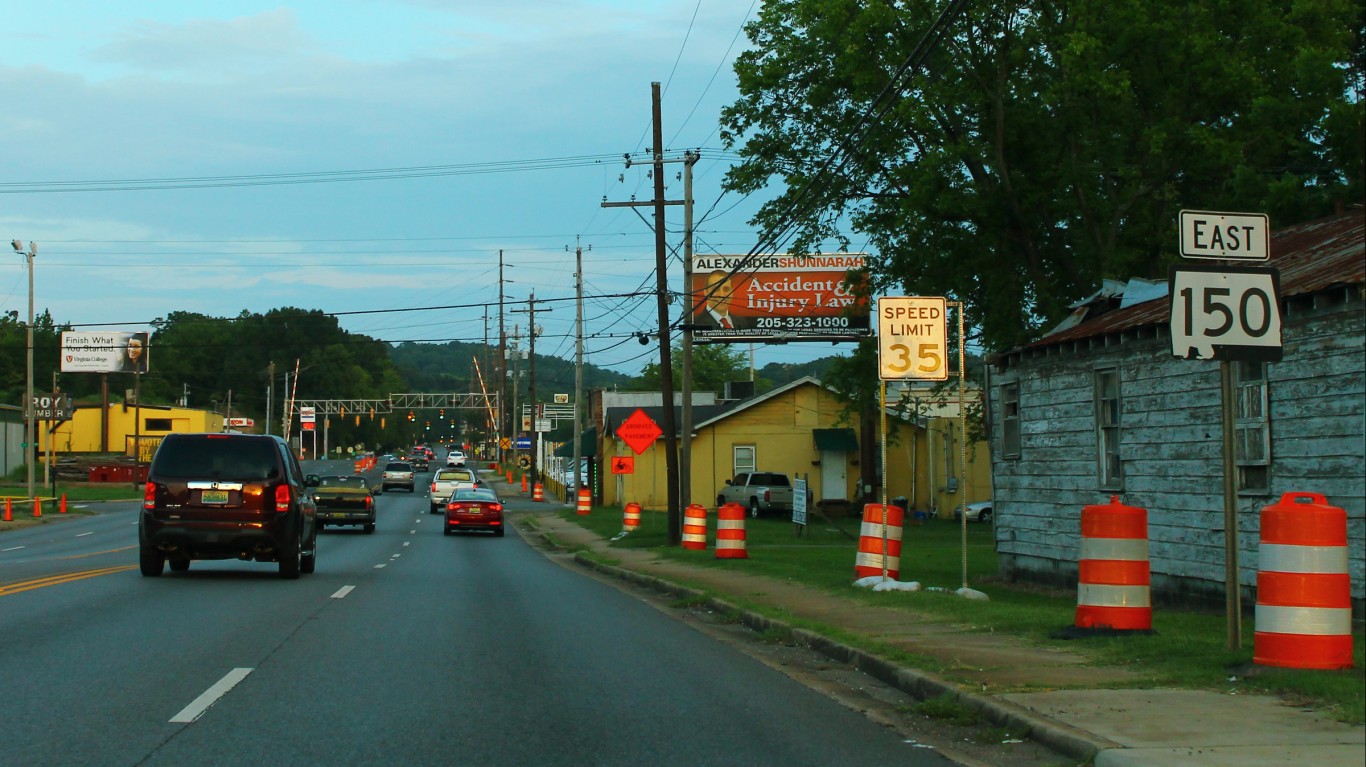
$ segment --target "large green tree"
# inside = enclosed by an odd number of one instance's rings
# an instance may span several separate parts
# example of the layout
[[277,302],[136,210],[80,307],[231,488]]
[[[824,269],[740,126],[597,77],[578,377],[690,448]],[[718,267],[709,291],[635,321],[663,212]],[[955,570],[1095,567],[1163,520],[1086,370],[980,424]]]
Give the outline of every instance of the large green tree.
[[[710,391],[721,393],[728,381],[748,380],[750,376],[747,361],[742,353],[725,344],[699,344],[693,346],[692,369],[692,391]],[[638,388],[645,391],[658,391],[662,388],[659,362],[650,362],[645,366],[637,383]],[[672,350],[672,366],[674,391],[680,391],[682,383],[682,347],[676,344]]]
[[740,98],[723,112],[723,140],[744,158],[727,176],[728,189],[749,194],[776,183],[782,191],[755,216],[765,231],[794,233],[771,244],[797,251],[813,250],[826,237],[868,239],[873,251],[870,287],[876,293],[942,295],[964,301],[987,349],[1006,348],[1030,339],[1067,313],[1067,304],[1093,291],[1104,277],[1161,276],[1175,255],[1177,212],[1183,208],[1267,212],[1275,227],[1331,213],[1335,204],[1362,200],[1361,3],[1350,0],[1196,0],[1170,3],[1147,0],[1067,0],[968,4],[938,38],[924,34],[947,3],[922,0],[769,0],[747,31],[753,46],[736,62]]

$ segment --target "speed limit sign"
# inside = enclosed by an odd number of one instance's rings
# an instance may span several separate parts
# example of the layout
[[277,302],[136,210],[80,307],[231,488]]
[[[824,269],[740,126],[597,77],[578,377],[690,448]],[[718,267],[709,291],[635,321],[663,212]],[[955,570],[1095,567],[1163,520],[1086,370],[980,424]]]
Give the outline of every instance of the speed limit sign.
[[1172,267],[1169,280],[1170,298],[1170,327],[1173,356],[1185,359],[1279,362],[1282,356],[1281,321],[1279,310],[1279,272],[1273,268],[1188,267]]
[[943,381],[948,379],[947,352],[946,298],[941,297],[880,297],[877,303],[878,325],[879,373],[880,380],[928,380]]

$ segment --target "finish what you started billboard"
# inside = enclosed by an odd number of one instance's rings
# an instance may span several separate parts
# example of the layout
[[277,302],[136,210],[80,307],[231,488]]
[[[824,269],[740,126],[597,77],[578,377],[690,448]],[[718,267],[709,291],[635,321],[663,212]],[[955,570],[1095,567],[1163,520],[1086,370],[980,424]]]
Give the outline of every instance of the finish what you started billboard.
[[730,255],[694,255],[692,263],[691,290],[691,322],[696,342],[794,341],[807,340],[824,341],[858,340],[871,334],[868,302],[857,299],[845,283],[851,272],[861,273],[866,266],[866,254],[773,255],[752,256]]
[[150,332],[103,331],[99,332],[62,332],[61,337],[61,372],[93,372],[102,373],[121,372],[144,373],[148,371],[150,344]]

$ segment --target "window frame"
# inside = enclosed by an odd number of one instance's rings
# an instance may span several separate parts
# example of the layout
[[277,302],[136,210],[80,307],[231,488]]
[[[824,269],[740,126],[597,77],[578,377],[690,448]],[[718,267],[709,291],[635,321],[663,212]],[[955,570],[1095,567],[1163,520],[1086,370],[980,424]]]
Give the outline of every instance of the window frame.
[[[1124,487],[1124,474],[1121,447],[1123,435],[1122,420],[1122,378],[1118,366],[1104,366],[1093,369],[1093,395],[1096,447],[1096,470],[1099,489],[1105,491],[1122,491]],[[1106,385],[1113,381],[1112,391]]]
[[[732,477],[744,474],[754,473],[757,469],[757,450],[755,444],[732,445]],[[748,453],[748,464],[741,460],[741,455]]]
[[[1236,491],[1239,495],[1256,496],[1269,496],[1271,492],[1271,444],[1269,401],[1269,367],[1264,361],[1243,361],[1232,364],[1234,403],[1234,445],[1236,480]],[[1260,456],[1247,457],[1253,435],[1259,443]]]
[[1010,459],[1019,459],[1021,455],[1020,385],[1018,381],[1001,383],[999,390],[1001,415],[1001,445],[1002,457]]

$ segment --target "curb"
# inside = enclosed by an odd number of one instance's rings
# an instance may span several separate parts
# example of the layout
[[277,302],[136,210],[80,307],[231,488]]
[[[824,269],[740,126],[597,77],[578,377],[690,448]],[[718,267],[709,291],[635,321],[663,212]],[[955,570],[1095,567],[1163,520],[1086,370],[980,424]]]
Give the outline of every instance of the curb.
[[[783,622],[736,606],[700,591],[632,570],[598,562],[580,553],[574,553],[573,562],[615,578],[671,595],[704,600],[714,609],[738,613],[745,625],[757,632],[775,628],[788,632],[810,648],[836,661],[848,664],[876,679],[920,700],[947,695],[975,711],[994,725],[1024,732],[1027,737],[1065,756],[1091,763],[1100,752],[1123,746],[1078,729],[1035,714],[1029,709],[1010,702],[962,691],[952,684],[928,672],[900,667],[882,658],[838,642],[806,629],[795,628]],[[535,532],[550,546],[560,548],[545,531]]]

